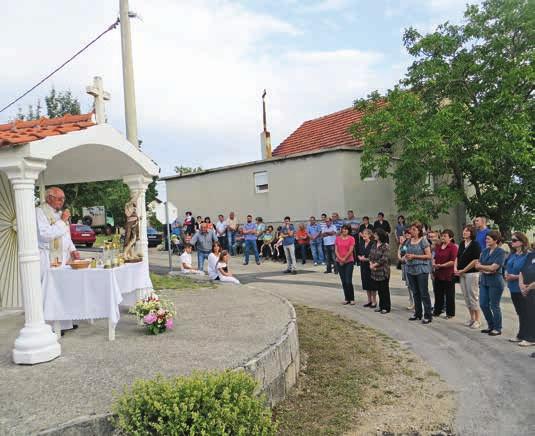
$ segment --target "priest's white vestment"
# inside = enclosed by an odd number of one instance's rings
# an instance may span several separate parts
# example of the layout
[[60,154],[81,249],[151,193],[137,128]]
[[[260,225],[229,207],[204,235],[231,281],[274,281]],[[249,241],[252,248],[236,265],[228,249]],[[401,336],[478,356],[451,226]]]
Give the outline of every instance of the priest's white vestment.
[[[51,261],[57,258],[63,267],[70,258],[72,252],[76,249],[71,239],[70,230],[70,226],[61,219],[61,212],[55,210],[46,203],[36,209],[38,237],[38,245],[40,254],[41,270],[41,283],[46,269],[50,267]],[[61,321],[61,330],[73,329],[72,321]]]

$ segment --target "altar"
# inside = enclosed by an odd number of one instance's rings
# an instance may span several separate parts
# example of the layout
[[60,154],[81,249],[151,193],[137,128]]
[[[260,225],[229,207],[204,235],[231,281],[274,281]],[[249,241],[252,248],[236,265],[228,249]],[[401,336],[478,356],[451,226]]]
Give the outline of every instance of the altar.
[[[142,285],[127,282],[119,270],[103,273],[92,271],[81,272],[62,270],[51,272],[46,280],[55,282],[56,289],[63,289],[57,276],[65,275],[69,281],[80,281],[81,286],[72,286],[53,297],[49,292],[46,298],[41,280],[40,255],[37,238],[35,186],[39,186],[41,194],[47,187],[65,184],[115,180],[121,180],[128,186],[131,196],[136,200],[139,217],[139,238],[135,252],[143,254],[144,262],[148,261],[147,221],[145,195],[148,186],[159,173],[159,166],[141,150],[137,135],[126,137],[106,122],[103,102],[110,97],[104,92],[101,79],[97,77],[88,91],[95,99],[94,112],[84,114],[24,121],[17,120],[0,125],[0,245],[0,309],[24,309],[25,324],[15,341],[12,356],[15,364],[33,364],[50,361],[61,355],[61,347],[57,337],[45,320],[60,317],[76,318],[73,313],[83,314],[85,310],[111,320],[118,320],[116,302],[125,298],[121,290]],[[83,280],[107,281],[107,294],[99,294],[98,290],[88,285],[84,287]],[[83,305],[69,313],[58,304],[60,297],[72,302],[76,300]],[[105,303],[100,306],[93,302],[102,298]],[[48,304],[46,318],[43,303]],[[144,285],[150,286],[150,279]]]
[[61,330],[59,326],[59,321],[68,320],[87,320],[91,322],[95,319],[108,319],[108,339],[111,341],[115,340],[115,328],[120,318],[119,305],[133,306],[138,299],[144,297],[152,291],[152,284],[149,273],[148,262],[126,264],[119,267],[107,269],[101,268],[90,268],[75,270],[68,266],[57,268],[50,268],[45,272],[43,282],[43,296],[44,320],[55,323],[54,329],[59,338]]

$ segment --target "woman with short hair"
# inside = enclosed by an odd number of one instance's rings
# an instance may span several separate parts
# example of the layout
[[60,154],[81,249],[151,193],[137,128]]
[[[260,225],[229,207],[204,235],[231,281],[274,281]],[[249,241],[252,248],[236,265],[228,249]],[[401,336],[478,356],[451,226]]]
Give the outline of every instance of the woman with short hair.
[[421,320],[423,324],[428,324],[432,322],[432,309],[428,286],[432,255],[429,241],[424,236],[422,223],[418,222],[413,222],[410,227],[411,240],[408,244],[404,258],[407,264],[407,276],[413,292],[415,311],[413,316],[409,318],[410,321]]
[[390,256],[389,252],[388,235],[385,230],[379,227],[375,231],[376,244],[371,247],[369,259],[370,261],[371,276],[374,289],[377,289],[379,297],[379,308],[374,311],[384,314],[389,313],[391,309],[391,303],[389,286],[390,274]]
[[402,278],[406,285],[408,290],[409,301],[409,305],[407,306],[407,310],[414,310],[414,302],[413,291],[407,275],[407,264],[405,259],[405,255],[407,251],[407,245],[410,243],[411,237],[409,228],[406,228],[403,235],[400,238],[400,244],[398,248],[398,260],[401,264]]
[[432,264],[434,272],[434,288],[435,296],[434,311],[433,316],[440,316],[444,308],[444,300],[446,304],[446,319],[455,317],[455,297],[454,268],[454,264],[457,257],[458,249],[454,241],[454,233],[451,229],[446,229],[441,232],[440,238],[441,242],[436,245],[434,258]]
[[501,335],[502,325],[502,317],[500,303],[504,288],[504,282],[502,273],[506,255],[503,249],[497,246],[502,237],[498,230],[491,230],[486,237],[486,243],[487,247],[482,251],[480,258],[475,267],[480,273],[480,306],[488,325],[486,329],[481,330],[481,332],[492,336]]
[[376,298],[377,291],[374,287],[374,284],[371,275],[370,262],[369,258],[372,247],[375,243],[373,233],[369,228],[365,228],[361,233],[361,238],[359,241],[358,258],[360,262],[361,283],[364,291],[366,290],[368,302],[362,306],[364,307],[377,308],[377,296]]
[[511,240],[511,253],[506,261],[505,268],[505,281],[510,292],[512,301],[519,320],[519,329],[517,335],[509,340],[511,342],[516,342],[523,345],[532,345],[531,341],[526,339],[525,328],[527,319],[525,311],[527,299],[522,295],[519,282],[519,275],[526,261],[528,251],[529,243],[528,239],[524,233],[520,232],[513,232]]
[[475,228],[471,225],[466,225],[463,230],[463,239],[459,246],[457,257],[454,267],[454,274],[458,276],[460,285],[470,317],[465,324],[472,329],[479,329],[481,326],[480,322],[479,301],[479,273],[475,268],[475,264],[479,259],[481,252],[479,244],[475,239]]

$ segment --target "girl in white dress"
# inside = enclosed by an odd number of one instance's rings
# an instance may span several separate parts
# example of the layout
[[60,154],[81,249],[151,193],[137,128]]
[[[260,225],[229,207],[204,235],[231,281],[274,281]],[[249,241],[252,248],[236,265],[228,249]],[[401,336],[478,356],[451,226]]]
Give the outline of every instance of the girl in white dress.
[[229,271],[228,266],[228,260],[229,258],[227,250],[223,250],[220,255],[219,260],[217,264],[217,269],[218,277],[221,282],[227,282],[236,284],[240,284],[239,280],[234,277]]

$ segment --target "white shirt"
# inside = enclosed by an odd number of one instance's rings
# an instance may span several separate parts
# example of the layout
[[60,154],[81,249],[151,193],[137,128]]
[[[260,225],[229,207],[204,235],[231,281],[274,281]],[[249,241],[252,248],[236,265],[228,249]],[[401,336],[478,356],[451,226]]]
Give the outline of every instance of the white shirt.
[[221,236],[226,232],[227,226],[226,222],[224,221],[218,221],[215,226],[216,228],[217,236]]
[[184,251],[180,256],[180,266],[182,271],[186,270],[185,269],[183,265],[184,264],[185,264],[191,268],[192,266],[192,258],[191,254]]
[[208,275],[209,279],[213,280],[217,279],[218,275],[217,269],[218,259],[219,261],[218,256],[213,253],[210,253],[208,257]]

